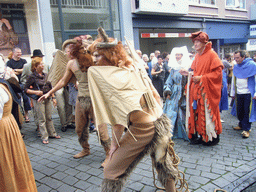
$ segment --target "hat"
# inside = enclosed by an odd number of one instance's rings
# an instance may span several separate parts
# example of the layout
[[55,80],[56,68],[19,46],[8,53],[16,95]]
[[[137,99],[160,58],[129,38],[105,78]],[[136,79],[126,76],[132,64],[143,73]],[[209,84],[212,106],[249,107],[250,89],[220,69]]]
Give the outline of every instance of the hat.
[[196,39],[197,40],[201,42],[206,44],[209,40],[209,35],[208,37],[207,33],[201,31],[197,31],[199,32],[192,33],[190,37],[192,40],[193,43]]
[[44,56],[41,51],[40,49],[35,49],[33,52],[33,56],[32,54],[31,58],[38,57],[43,57]]

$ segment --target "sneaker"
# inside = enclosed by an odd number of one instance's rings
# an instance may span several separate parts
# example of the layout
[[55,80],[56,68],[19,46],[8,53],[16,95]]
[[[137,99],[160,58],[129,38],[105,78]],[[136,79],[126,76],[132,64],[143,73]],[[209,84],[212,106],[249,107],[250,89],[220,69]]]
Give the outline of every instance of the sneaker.
[[239,126],[237,126],[232,128],[235,130],[239,130],[243,129]]

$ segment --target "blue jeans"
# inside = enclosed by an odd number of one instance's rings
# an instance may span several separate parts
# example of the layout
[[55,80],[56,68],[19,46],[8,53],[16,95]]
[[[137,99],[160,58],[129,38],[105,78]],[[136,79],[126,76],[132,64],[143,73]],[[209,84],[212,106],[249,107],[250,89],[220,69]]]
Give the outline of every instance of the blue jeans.
[[22,90],[21,97],[22,95],[23,100],[24,110],[27,111],[31,110],[30,99],[29,98],[24,91],[24,85],[22,84],[20,84],[20,86]]

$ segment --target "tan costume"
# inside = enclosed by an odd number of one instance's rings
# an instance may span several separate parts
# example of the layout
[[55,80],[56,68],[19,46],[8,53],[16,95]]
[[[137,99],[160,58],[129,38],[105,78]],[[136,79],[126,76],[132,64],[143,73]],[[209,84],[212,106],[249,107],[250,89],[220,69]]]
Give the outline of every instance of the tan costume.
[[[121,124],[129,129],[121,139],[119,144],[120,146],[113,154],[112,158],[107,162],[104,168],[104,179],[102,185],[102,192],[120,192],[124,181],[129,175],[133,169],[146,154],[151,154],[153,165],[157,169],[159,181],[166,187],[167,180],[171,178],[178,179],[179,175],[179,171],[176,165],[173,164],[173,160],[177,157],[173,152],[172,157],[167,151],[167,149],[172,142],[171,125],[169,119],[164,115],[162,115],[162,109],[153,96],[151,88],[150,89],[151,83],[145,71],[135,67],[135,69],[125,68],[121,68],[113,66],[100,66],[96,67],[90,67],[88,71],[89,88],[97,124],[108,123],[112,125]],[[132,112],[138,110],[155,117],[156,121],[148,123],[135,123],[129,122],[129,114]],[[143,96],[145,102],[141,105],[140,101]]]
[[[87,72],[82,72],[80,69],[74,72],[74,73],[77,80],[79,84],[78,85],[78,95],[76,103],[75,114],[75,118],[76,130],[78,137],[78,139],[81,145],[85,151],[89,153],[90,149],[88,141],[89,135],[89,114],[92,114],[92,110],[91,101],[89,93],[87,74]],[[108,147],[110,144],[110,139],[107,130],[101,129],[98,130],[101,143],[107,153],[108,151]],[[75,64],[79,67],[77,60],[75,60]]]

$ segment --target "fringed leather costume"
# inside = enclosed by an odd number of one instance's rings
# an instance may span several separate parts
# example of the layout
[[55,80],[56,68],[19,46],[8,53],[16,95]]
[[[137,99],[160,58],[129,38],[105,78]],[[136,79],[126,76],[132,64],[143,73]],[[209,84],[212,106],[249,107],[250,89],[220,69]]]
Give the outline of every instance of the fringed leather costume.
[[[113,66],[97,66],[95,67],[90,67],[88,71],[89,88],[97,124],[107,123],[113,125],[120,124],[128,128],[128,130],[119,142],[120,147],[114,152],[112,158],[108,160],[104,168],[104,179],[102,185],[102,192],[120,192],[124,184],[124,182],[136,166],[145,155],[150,154],[152,158],[152,163],[158,174],[158,178],[162,185],[166,186],[167,180],[172,178],[181,182],[183,187],[186,182],[180,176],[180,172],[177,166],[177,158],[172,147],[173,143],[171,139],[172,135],[171,132],[172,126],[170,121],[162,112],[161,106],[156,101],[152,94],[150,87],[152,84],[146,73],[135,67],[135,69],[125,68],[121,68]],[[155,121],[148,123],[134,123],[129,121],[129,114],[134,111],[142,111],[155,117]],[[141,98],[146,102],[141,104]],[[169,154],[170,148],[172,152]]]

